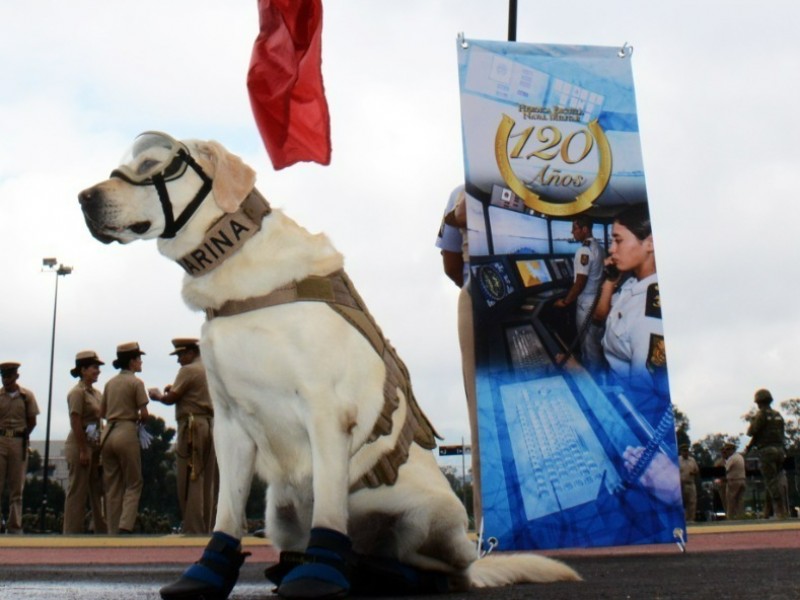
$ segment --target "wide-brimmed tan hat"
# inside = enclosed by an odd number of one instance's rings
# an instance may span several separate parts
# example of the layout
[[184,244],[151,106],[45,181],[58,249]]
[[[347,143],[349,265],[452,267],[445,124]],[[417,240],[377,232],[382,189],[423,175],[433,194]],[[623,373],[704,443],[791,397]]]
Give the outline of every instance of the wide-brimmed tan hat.
[[127,342],[118,345],[116,349],[117,359],[113,361],[113,366],[118,369],[120,368],[131,359],[145,354],[141,349],[138,342]]
[[0,363],[0,374],[5,375],[8,373],[15,372],[22,365],[18,362],[11,361],[8,361]]
[[91,350],[86,350],[76,353],[75,360],[75,367],[69,371],[73,377],[79,377],[81,368],[93,365],[104,365],[105,363],[100,359],[95,351]]
[[138,342],[127,342],[117,346],[116,351],[118,355],[123,354],[130,354],[134,353],[142,355],[146,353],[140,349]]
[[176,355],[181,352],[190,349],[198,349],[199,339],[195,338],[174,338],[171,342],[174,347],[174,351],[169,354],[172,355]]

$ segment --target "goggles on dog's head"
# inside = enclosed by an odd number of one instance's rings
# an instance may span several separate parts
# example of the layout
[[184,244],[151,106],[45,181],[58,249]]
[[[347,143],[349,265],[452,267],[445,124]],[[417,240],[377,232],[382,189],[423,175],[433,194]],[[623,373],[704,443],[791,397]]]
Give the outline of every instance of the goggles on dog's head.
[[152,131],[147,131],[137,136],[132,145],[125,153],[118,168],[111,172],[111,176],[120,178],[133,185],[154,185],[154,177],[161,175],[166,182],[182,177],[189,163],[184,158],[190,154],[183,144],[164,133]]
[[[156,187],[165,217],[165,228],[160,238],[172,238],[190,218],[211,190],[212,181],[190,154],[186,146],[165,133],[153,131],[147,131],[136,137],[131,147],[123,157],[120,166],[112,171],[110,176],[121,179],[132,185],[142,186],[151,185]],[[172,206],[165,183],[181,178],[185,174],[187,167],[192,167],[204,184],[176,220],[173,216]]]

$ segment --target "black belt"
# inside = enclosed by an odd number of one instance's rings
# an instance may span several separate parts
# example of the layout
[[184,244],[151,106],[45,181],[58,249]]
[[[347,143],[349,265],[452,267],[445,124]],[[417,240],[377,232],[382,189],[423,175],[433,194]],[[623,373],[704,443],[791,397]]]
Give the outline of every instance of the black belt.
[[13,438],[23,438],[26,434],[24,430],[0,429],[0,437]]

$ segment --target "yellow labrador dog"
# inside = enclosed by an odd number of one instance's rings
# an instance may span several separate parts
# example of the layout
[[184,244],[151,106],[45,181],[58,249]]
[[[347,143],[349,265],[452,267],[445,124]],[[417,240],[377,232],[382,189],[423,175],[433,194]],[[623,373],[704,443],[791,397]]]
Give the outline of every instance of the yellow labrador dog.
[[220,474],[219,503],[214,533],[203,555],[178,581],[160,590],[164,598],[225,598],[230,594],[245,556],[240,545],[246,500],[254,472],[267,481],[267,531],[274,544],[283,551],[281,564],[267,573],[285,598],[335,598],[358,592],[373,593],[380,582],[391,582],[398,591],[458,590],[515,583],[580,579],[572,569],[554,560],[530,554],[493,555],[477,560],[476,545],[467,538],[467,513],[439,469],[432,453],[436,434],[414,399],[405,368],[370,316],[343,269],[343,259],[325,235],[309,233],[278,210],[272,209],[255,188],[255,172],[215,141],[177,141],[157,131],[140,134],[124,161],[106,180],[81,192],[78,198],[90,233],[105,243],[157,238],[160,252],[184,267],[183,299],[191,308],[207,312],[200,345],[215,409],[214,434]]

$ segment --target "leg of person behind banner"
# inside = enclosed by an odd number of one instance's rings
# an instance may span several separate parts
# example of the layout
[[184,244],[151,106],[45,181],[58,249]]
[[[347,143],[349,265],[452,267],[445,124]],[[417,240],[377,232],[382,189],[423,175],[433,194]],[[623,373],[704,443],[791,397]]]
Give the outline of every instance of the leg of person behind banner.
[[472,301],[470,294],[469,285],[462,287],[458,300],[458,331],[462,362],[462,370],[467,404],[471,438],[471,457],[473,496],[473,515],[475,529],[477,532],[482,515],[481,478],[477,397],[475,376],[475,346]]

